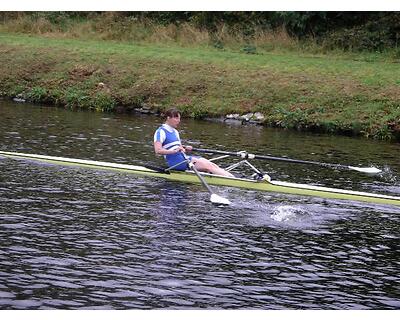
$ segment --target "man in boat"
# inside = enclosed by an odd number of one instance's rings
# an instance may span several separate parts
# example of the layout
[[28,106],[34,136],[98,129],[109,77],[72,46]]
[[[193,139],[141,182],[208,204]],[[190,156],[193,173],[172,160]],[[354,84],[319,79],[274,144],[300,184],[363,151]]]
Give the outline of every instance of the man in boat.
[[156,154],[164,156],[169,167],[173,167],[173,170],[183,171],[188,169],[188,163],[184,161],[187,159],[192,162],[198,171],[206,172],[223,176],[234,177],[231,173],[221,168],[214,163],[202,157],[192,156],[186,156],[186,152],[190,152],[193,148],[190,146],[183,146],[180,139],[179,132],[176,130],[180,123],[181,117],[180,113],[177,109],[173,108],[168,110],[164,113],[167,121],[157,129],[154,135],[154,149]]

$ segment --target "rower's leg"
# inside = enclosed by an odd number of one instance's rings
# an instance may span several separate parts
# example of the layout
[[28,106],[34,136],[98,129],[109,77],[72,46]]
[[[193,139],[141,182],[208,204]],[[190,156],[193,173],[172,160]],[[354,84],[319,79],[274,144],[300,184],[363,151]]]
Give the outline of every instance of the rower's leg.
[[197,170],[214,174],[216,174],[229,177],[234,177],[231,173],[219,167],[219,166],[204,158],[197,158],[192,160]]

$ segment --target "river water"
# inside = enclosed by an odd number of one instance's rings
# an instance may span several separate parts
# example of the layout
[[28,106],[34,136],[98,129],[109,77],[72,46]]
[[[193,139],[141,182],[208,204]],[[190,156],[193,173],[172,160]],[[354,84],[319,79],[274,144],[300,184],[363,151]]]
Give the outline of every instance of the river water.
[[[231,207],[217,207],[208,202],[209,195],[201,186],[99,170],[44,164],[33,161],[0,158],[0,309],[7,309],[254,309],[398,309],[400,305],[400,208],[388,206],[258,192],[225,187],[216,187],[216,192],[234,202]],[[253,161],[254,165],[270,173],[273,179],[396,195],[400,195],[400,145],[346,137],[298,133],[253,126],[241,126],[202,121],[183,120],[180,132],[186,142],[199,147],[250,152],[310,160],[366,166],[374,165],[384,170],[384,174],[376,176],[303,165]],[[151,143],[153,133],[162,120],[154,116],[104,114],[0,101],[0,150],[21,152],[134,164],[149,163],[163,165],[162,159],[154,157]]]

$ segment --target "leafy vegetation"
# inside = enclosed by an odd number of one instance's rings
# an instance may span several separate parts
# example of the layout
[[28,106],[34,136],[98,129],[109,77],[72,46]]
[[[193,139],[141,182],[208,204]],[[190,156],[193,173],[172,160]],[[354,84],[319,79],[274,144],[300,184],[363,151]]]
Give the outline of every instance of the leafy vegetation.
[[205,44],[221,48],[231,47],[237,45],[242,48],[250,46],[267,48],[273,39],[274,47],[325,51],[334,50],[384,52],[391,48],[398,53],[398,45],[400,34],[400,12],[188,12],[179,12],[0,12],[0,23],[3,31],[45,34],[51,33],[68,35],[74,37],[88,37],[92,38],[125,41],[169,42],[191,44]]

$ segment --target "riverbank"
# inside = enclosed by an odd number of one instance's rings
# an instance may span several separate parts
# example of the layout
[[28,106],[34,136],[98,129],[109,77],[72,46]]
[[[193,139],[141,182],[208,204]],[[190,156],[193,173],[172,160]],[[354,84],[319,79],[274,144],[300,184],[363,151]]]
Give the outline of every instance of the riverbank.
[[18,97],[32,102],[53,104],[70,108],[84,108],[102,111],[115,111],[124,112],[143,107],[158,113],[173,104],[182,110],[185,116],[197,118],[258,112],[264,116],[263,124],[282,128],[339,134],[360,135],[371,138],[400,141],[400,78],[400,65],[390,62],[358,60],[355,56],[347,57],[289,53],[257,53],[221,50],[213,48],[125,43],[110,41],[93,41],[0,33],[0,94],[4,97]]

